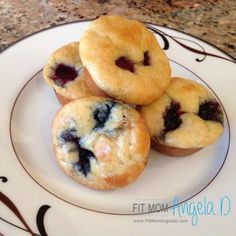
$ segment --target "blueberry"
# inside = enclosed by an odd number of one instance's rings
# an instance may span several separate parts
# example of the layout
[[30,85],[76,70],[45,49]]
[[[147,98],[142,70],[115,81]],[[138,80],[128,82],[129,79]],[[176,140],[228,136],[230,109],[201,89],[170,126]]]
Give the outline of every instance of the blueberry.
[[52,80],[55,81],[58,85],[63,87],[67,82],[72,81],[78,76],[78,75],[77,71],[73,67],[62,64],[60,64],[56,67],[54,75],[52,76]]
[[217,121],[218,122],[223,123],[223,115],[222,110],[219,103],[218,102],[214,100],[209,100],[211,101],[206,101],[199,106],[199,110],[198,114],[202,119],[207,120]]
[[127,70],[133,73],[134,71],[134,62],[130,60],[125,57],[121,56],[123,57],[119,57],[115,62],[116,66],[120,67],[122,69]]
[[[122,69],[127,70],[133,73],[135,72],[134,65],[135,63],[131,60],[123,56],[119,57],[115,62],[116,66],[120,67]],[[142,62],[144,66],[146,66],[150,65],[150,60],[149,55],[147,50],[145,53],[144,51],[144,58]]]
[[79,156],[78,160],[74,165],[77,169],[79,172],[83,173],[84,176],[87,176],[90,172],[90,160],[91,158],[95,158],[96,159],[94,155],[91,151],[81,147],[80,142],[80,137],[79,137],[75,134],[76,130],[74,129],[70,129],[62,132],[60,136],[60,139],[63,140],[63,143],[67,143],[69,142],[74,144],[74,147],[71,151],[77,152]]
[[95,120],[96,120],[95,129],[99,128],[103,128],[106,122],[109,118],[112,109],[116,104],[116,102],[112,101],[110,101],[105,103],[99,104],[95,110],[93,115]]
[[176,102],[172,101],[170,105],[170,106],[167,107],[163,115],[165,129],[164,130],[165,133],[169,131],[177,129],[180,125],[181,125],[182,121],[180,117],[181,113],[182,115],[183,113],[180,109],[180,104]]
[[86,177],[90,172],[90,158],[95,158],[94,154],[90,151],[81,147],[79,143],[79,139],[78,142],[77,149],[79,153],[79,159],[75,164],[78,170],[78,171],[82,172]]
[[146,66],[150,65],[150,60],[149,55],[147,50],[145,53],[144,51],[144,56],[143,65]]
[[70,130],[66,130],[62,132],[60,136],[63,141],[65,142],[69,142],[74,140],[75,136],[72,134],[76,132],[76,130],[74,129],[68,129]]

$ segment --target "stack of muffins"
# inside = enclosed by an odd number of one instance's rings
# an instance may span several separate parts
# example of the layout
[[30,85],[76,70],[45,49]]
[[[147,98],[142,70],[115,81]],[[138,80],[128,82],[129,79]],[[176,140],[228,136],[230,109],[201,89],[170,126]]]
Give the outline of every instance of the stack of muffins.
[[92,22],[87,30],[82,36],[79,42],[73,42],[62,47],[52,54],[44,68],[44,77],[47,82],[54,90],[59,102],[63,105],[54,118],[52,126],[53,147],[58,161],[63,170],[75,180],[89,187],[97,189],[116,189],[127,185],[137,179],[146,165],[151,142],[153,148],[162,153],[171,156],[187,156],[214,142],[223,133],[223,112],[215,97],[203,86],[193,81],[177,77],[171,78],[171,70],[168,59],[158,43],[155,37],[142,23],[119,16],[104,16]]

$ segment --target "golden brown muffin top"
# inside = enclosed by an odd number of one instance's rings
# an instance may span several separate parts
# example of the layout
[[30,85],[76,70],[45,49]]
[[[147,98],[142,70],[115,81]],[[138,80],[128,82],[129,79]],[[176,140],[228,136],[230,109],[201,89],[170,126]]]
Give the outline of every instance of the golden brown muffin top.
[[91,23],[88,29],[82,36],[80,43],[80,53],[82,62],[89,72],[97,86],[114,98],[132,104],[146,104],[151,102],[162,94],[168,85],[170,78],[170,68],[168,60],[165,54],[159,45],[154,35],[141,23],[135,20],[131,20],[120,16],[103,16]]
[[141,113],[146,121],[152,138],[163,144],[174,147],[185,148],[197,148],[204,147],[212,143],[220,136],[223,131],[223,113],[219,103],[210,91],[198,83],[193,81],[176,77],[171,79],[169,87],[159,99],[155,100],[152,104],[142,107]]
[[146,163],[150,144],[150,138],[148,130],[144,121],[141,117],[139,113],[129,106],[113,100],[91,96],[73,101],[67,104],[57,113],[52,125],[53,143],[57,158],[60,164],[66,172],[70,174],[74,178],[87,185],[94,188],[107,189],[120,187],[134,181],[142,171]]

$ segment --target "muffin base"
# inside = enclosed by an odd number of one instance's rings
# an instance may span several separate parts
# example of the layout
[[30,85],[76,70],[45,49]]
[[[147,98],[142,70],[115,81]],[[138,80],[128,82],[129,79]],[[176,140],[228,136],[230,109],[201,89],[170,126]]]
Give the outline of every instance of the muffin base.
[[68,103],[72,101],[72,100],[65,97],[59,94],[54,90],[54,92],[56,96],[57,99],[62,106],[63,106]]
[[84,68],[84,73],[85,81],[92,95],[101,97],[110,98],[112,97],[98,87],[94,81],[90,74],[86,68]]
[[151,144],[154,149],[161,153],[169,156],[178,157],[182,157],[190,155],[196,153],[196,152],[201,150],[203,148],[183,148],[173,147],[165,145],[153,140],[151,140]]

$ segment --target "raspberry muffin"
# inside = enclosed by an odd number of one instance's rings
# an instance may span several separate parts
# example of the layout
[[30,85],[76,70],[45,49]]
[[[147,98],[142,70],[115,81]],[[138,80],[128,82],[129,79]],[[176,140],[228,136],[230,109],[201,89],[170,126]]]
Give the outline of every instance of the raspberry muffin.
[[145,167],[150,146],[150,136],[144,120],[143,120],[138,112],[129,106],[117,101],[105,98],[90,96],[75,100],[65,105],[56,115],[53,121],[52,127],[53,145],[57,160],[64,171],[76,181],[89,187],[97,189],[116,189],[127,185],[133,182],[141,173]]
[[150,103],[155,99],[159,97],[168,86],[171,72],[169,62],[165,54],[159,45],[154,35],[141,23],[135,20],[130,20],[120,16],[104,16],[92,22],[89,28],[82,36],[80,43],[80,54],[82,63],[87,70],[86,82],[88,82],[89,88],[94,95],[99,90],[106,95],[127,103],[134,104],[146,104]]
[[83,74],[83,69],[80,58],[79,51],[79,42],[73,42],[60,48],[53,53],[50,57],[47,64],[45,66],[43,72],[44,77],[47,83],[53,88],[60,103],[64,104],[72,100],[80,98],[86,96],[91,95],[87,86]]
[[220,105],[211,92],[201,85],[193,81],[176,77],[172,79],[168,88],[161,97],[150,104],[141,108],[141,113],[144,118],[145,119],[151,135],[152,145],[157,150],[165,154],[172,156],[185,156],[191,154],[212,143],[217,140],[223,131],[223,113]]

